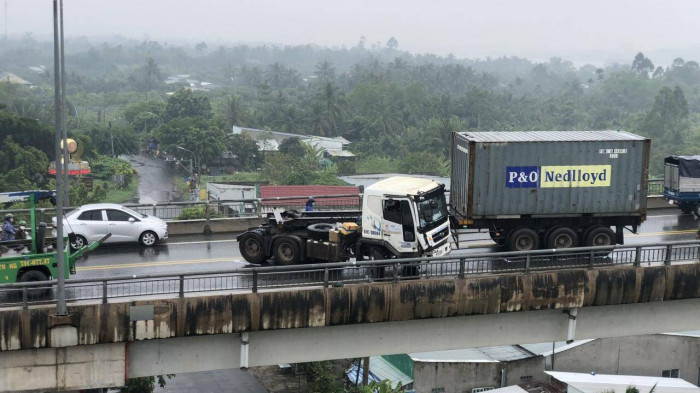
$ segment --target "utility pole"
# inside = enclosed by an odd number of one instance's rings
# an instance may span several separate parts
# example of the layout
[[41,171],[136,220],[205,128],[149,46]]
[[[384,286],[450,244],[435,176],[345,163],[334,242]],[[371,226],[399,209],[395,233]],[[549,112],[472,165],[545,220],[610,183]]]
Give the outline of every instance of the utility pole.
[[65,79],[64,43],[63,0],[59,0],[60,8],[60,56],[61,78],[61,103],[60,107],[61,111],[61,124],[63,143],[63,150],[62,155],[64,164],[63,183],[65,192],[64,207],[70,207],[69,180],[70,156],[68,152],[67,139],[68,141],[67,128],[66,102]]
[[54,98],[55,120],[55,134],[56,200],[57,233],[56,244],[56,251],[57,266],[59,273],[57,279],[57,315],[67,315],[67,311],[65,295],[65,280],[64,273],[65,271],[64,250],[63,201],[64,194],[62,176],[64,169],[62,161],[62,139],[61,126],[62,122],[61,99],[61,79],[59,51],[58,0],[53,0],[54,36]]
[[4,32],[4,39],[7,40],[8,38],[8,5],[7,0],[5,0],[4,5],[4,11],[5,11],[4,15],[5,19]]
[[108,124],[108,128],[110,133],[111,145],[111,156],[114,157],[115,157],[114,148],[113,135],[112,130],[112,126],[110,121]]

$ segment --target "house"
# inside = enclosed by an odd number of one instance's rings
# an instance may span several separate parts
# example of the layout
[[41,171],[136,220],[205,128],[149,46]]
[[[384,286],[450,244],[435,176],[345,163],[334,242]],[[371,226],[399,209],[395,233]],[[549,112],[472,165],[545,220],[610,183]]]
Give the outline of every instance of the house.
[[564,385],[567,393],[597,393],[601,392],[612,393],[625,393],[628,387],[635,387],[641,392],[649,392],[653,389],[654,393],[700,393],[700,388],[686,381],[676,378],[666,378],[659,376],[650,377],[646,376],[619,375],[599,374],[594,372],[588,373],[579,373],[549,371],[545,372],[555,380]]
[[564,342],[514,345],[398,355],[413,364],[413,380],[415,392],[475,393],[507,386],[547,382],[551,379],[548,371],[591,373],[613,375],[642,375],[659,379],[663,377],[682,379],[687,383],[700,385],[700,331],[679,333],[630,336],[575,341],[569,344]]
[[355,155],[346,149],[351,142],[342,137],[323,137],[263,130],[233,126],[232,133],[246,135],[257,142],[259,151],[266,152],[278,151],[281,144],[286,140],[292,138],[298,138],[301,142],[311,146],[321,153],[322,158],[331,159],[346,159],[350,158],[354,159]]
[[32,85],[33,84],[21,78],[16,75],[9,72],[3,72],[1,73],[0,74],[0,83],[5,83],[21,85],[31,87]]
[[[264,185],[260,187],[260,195],[262,199],[261,206],[261,212],[269,212],[275,209],[280,209],[288,210],[293,209],[303,211],[309,196],[315,197],[314,210],[358,210],[360,202],[360,188],[353,186],[297,185],[280,186]],[[331,196],[334,195],[343,195],[345,196],[333,198],[315,198],[319,196]],[[275,198],[287,198],[293,196],[298,196],[301,198],[283,199],[275,200]],[[346,196],[352,194],[358,196]]]

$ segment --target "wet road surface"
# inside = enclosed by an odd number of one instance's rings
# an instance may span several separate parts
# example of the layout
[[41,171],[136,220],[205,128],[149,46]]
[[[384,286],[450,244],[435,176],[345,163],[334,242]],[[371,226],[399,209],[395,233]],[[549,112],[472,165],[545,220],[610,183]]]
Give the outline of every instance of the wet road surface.
[[[237,269],[249,264],[241,257],[234,234],[218,234],[210,236],[186,236],[172,237],[166,241],[151,248],[144,248],[135,244],[113,245],[104,245],[77,262],[77,274],[71,278],[97,278],[126,275],[138,275],[162,273],[179,273]],[[682,214],[676,209],[665,209],[653,212],[642,226],[639,234],[625,233],[625,242],[629,245],[694,239],[699,223],[692,214]],[[462,249],[454,250],[451,255],[467,255],[476,253],[495,252],[499,250],[489,238],[487,233],[474,233],[460,236],[460,245]]]

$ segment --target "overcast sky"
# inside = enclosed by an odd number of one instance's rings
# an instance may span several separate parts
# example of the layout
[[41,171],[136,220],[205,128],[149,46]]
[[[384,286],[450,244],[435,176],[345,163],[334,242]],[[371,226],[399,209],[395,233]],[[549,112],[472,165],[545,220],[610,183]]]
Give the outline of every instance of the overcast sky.
[[[317,0],[256,0],[252,1],[218,0],[64,0],[65,28],[67,37],[82,35],[103,37],[117,34],[138,39],[148,38],[173,43],[180,41],[205,42],[302,44],[311,43],[327,46],[355,46],[364,35],[368,46],[379,41],[384,44],[391,35],[399,41],[399,48],[416,53],[428,52],[472,58],[491,56],[514,55],[543,60],[556,55],[578,60],[600,61],[612,58],[631,58],[638,51],[651,53],[657,50],[700,48],[700,1],[696,0],[480,0],[355,0],[351,1]],[[2,33],[5,27],[5,1],[7,5],[7,29],[10,37],[32,32],[36,38],[49,38],[52,33],[52,0],[0,0]]]

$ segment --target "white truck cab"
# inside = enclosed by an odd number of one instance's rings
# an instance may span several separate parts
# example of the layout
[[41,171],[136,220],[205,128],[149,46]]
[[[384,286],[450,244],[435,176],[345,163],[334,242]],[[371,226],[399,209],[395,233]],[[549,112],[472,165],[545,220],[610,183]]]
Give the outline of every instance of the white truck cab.
[[383,245],[390,252],[398,257],[440,256],[448,254],[451,250],[450,235],[450,225],[445,197],[445,186],[429,179],[410,177],[391,177],[373,184],[365,189],[362,210],[362,243],[370,242]]

